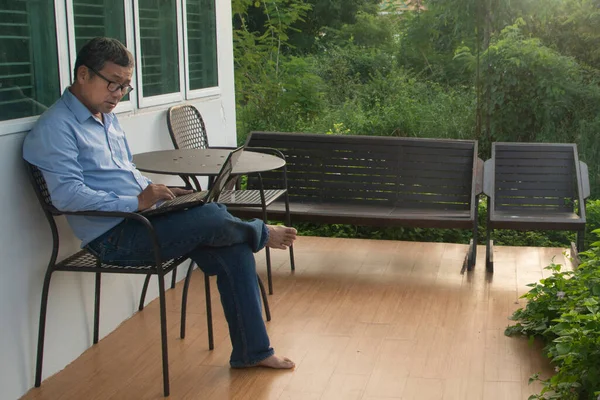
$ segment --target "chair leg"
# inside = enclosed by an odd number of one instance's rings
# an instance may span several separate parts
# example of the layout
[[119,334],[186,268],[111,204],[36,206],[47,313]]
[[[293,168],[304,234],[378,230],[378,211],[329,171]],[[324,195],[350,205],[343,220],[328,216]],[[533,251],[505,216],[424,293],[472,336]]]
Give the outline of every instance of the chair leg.
[[190,282],[193,269],[194,262],[195,261],[191,260],[188,268],[188,272],[187,272],[183,290],[182,298],[181,313],[180,336],[181,340],[185,337],[186,321],[187,299],[187,296]]
[[93,344],[97,344],[99,339],[99,329],[100,307],[101,283],[101,273],[96,272],[95,277],[95,298],[94,321],[94,327],[93,340]]
[[147,274],[145,279],[142,290],[140,300],[139,307],[139,311],[142,311],[144,307],[145,298],[147,291],[149,283],[151,276],[151,274]]
[[291,271],[294,272],[295,270],[295,260],[293,246],[292,244],[289,248],[290,263]]
[[267,321],[271,321],[271,316],[270,309],[268,301],[268,297],[267,297],[264,285],[259,275],[257,273],[257,278],[260,289],[266,316]]
[[[291,218],[291,216],[289,204],[289,198],[288,193],[286,190],[285,197],[285,204],[286,220],[286,224],[288,227],[292,227]],[[295,271],[295,261],[293,249],[293,245],[289,247],[290,261],[290,263],[291,271]]]
[[164,284],[164,275],[159,272],[158,277],[159,292],[160,310],[161,333],[162,355],[163,377],[164,396],[166,397],[170,395],[169,380],[169,374],[167,336],[166,304],[166,300]]
[[266,260],[267,272],[267,278],[268,282],[269,294],[272,295],[273,293],[272,275],[271,264],[270,249],[267,247],[265,247]]
[[211,303],[210,284],[210,277],[206,274],[204,274],[205,280],[205,292],[206,302],[207,322],[208,330],[209,350],[213,350],[214,348],[213,326],[212,323],[212,307]]
[[174,289],[176,284],[177,272],[177,267],[175,267],[172,271],[171,289]]
[[[258,175],[260,187],[260,191],[262,214],[263,214],[262,219],[265,224],[268,222],[267,212],[266,205],[266,201],[264,193],[264,187],[262,177],[260,173]],[[273,289],[271,268],[271,264],[270,249],[267,247],[265,247],[266,262],[267,270],[267,275],[269,291],[269,294],[273,295]]]
[[38,337],[36,368],[35,381],[35,387],[40,387],[41,383],[42,373],[43,357],[45,333],[45,328],[49,288],[52,272],[53,271],[49,268],[46,273],[43,285],[41,300],[40,313]]

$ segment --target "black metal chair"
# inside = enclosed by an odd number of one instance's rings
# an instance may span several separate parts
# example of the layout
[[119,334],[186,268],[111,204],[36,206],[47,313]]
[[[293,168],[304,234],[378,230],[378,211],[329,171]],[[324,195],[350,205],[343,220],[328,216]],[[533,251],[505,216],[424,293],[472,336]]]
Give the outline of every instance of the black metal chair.
[[[209,147],[208,137],[203,119],[199,111],[189,103],[170,107],[167,114],[167,123],[172,142],[176,149],[201,149]],[[225,190],[217,201],[229,207],[245,207],[260,208],[262,212],[262,220],[267,223],[267,208],[278,199],[284,196],[286,207],[286,222],[290,227],[291,221],[287,188],[275,189],[266,190],[262,187],[258,190]],[[269,293],[273,295],[270,249],[265,247]],[[187,187],[199,190],[200,184],[196,176],[180,176]],[[253,148],[252,151],[261,151],[285,158],[279,150],[265,148]],[[291,270],[295,270],[293,247],[289,247]],[[171,286],[175,287],[176,270],[174,270]],[[284,165],[283,174],[285,183],[287,172]],[[262,183],[261,175],[257,173],[259,181]],[[193,263],[191,263],[189,269],[193,269]]]
[[[164,287],[164,276],[186,260],[185,256],[169,260],[161,260],[158,238],[149,220],[143,216],[136,213],[91,211],[75,212],[62,212],[53,206],[45,180],[40,170],[35,166],[27,163],[28,174],[37,197],[50,226],[53,239],[53,245],[52,252],[44,280],[41,301],[35,380],[35,388],[41,385],[46,316],[50,282],[52,274],[57,271],[90,272],[95,274],[95,298],[93,344],[97,343],[99,339],[99,322],[101,273],[142,274],[146,276],[140,300],[139,311],[143,310],[145,297],[151,275],[157,275],[158,279],[160,310],[163,377],[164,397],[169,396],[169,380],[165,292]],[[125,218],[137,221],[147,229],[154,248],[155,262],[150,264],[141,266],[125,266],[105,263],[101,260],[86,250],[82,250],[57,263],[57,259],[59,248],[59,236],[55,218],[61,215],[76,215],[100,217],[116,217]],[[209,349],[214,349],[209,281],[205,274],[207,316],[209,343]],[[181,326],[181,338],[185,337],[185,321],[188,290],[191,268],[186,279],[182,299]],[[258,277],[267,319],[271,320],[267,297],[264,286]]]

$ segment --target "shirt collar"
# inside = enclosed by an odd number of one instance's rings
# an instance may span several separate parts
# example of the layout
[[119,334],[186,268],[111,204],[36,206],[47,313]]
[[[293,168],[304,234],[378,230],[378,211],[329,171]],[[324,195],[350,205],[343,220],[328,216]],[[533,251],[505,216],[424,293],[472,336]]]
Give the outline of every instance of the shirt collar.
[[[84,122],[91,117],[93,118],[93,116],[89,110],[76,96],[72,94],[68,87],[63,93],[62,99],[66,105],[71,111],[75,116],[79,123],[83,123]],[[105,122],[112,121],[111,114],[103,114]]]

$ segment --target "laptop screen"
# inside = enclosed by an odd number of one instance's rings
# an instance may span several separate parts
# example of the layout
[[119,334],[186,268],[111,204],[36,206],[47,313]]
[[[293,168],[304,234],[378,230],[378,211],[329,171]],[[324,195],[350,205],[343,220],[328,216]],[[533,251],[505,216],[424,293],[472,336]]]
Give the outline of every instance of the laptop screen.
[[216,201],[227,183],[230,179],[232,174],[233,169],[237,163],[240,157],[243,152],[243,147],[239,147],[231,152],[225,161],[219,173],[215,179],[206,198],[206,202]]

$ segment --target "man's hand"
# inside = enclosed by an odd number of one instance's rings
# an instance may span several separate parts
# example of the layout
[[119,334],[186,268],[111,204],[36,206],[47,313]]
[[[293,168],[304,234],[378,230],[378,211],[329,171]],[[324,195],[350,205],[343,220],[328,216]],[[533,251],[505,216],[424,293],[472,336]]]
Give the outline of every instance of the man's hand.
[[167,186],[160,184],[149,184],[138,196],[138,210],[143,210],[148,208],[152,206],[157,202],[161,200],[170,200],[175,198],[176,196]]
[[171,187],[173,188],[169,188],[173,194],[177,197],[184,195],[189,194],[193,192],[193,190],[189,190],[177,187]]

